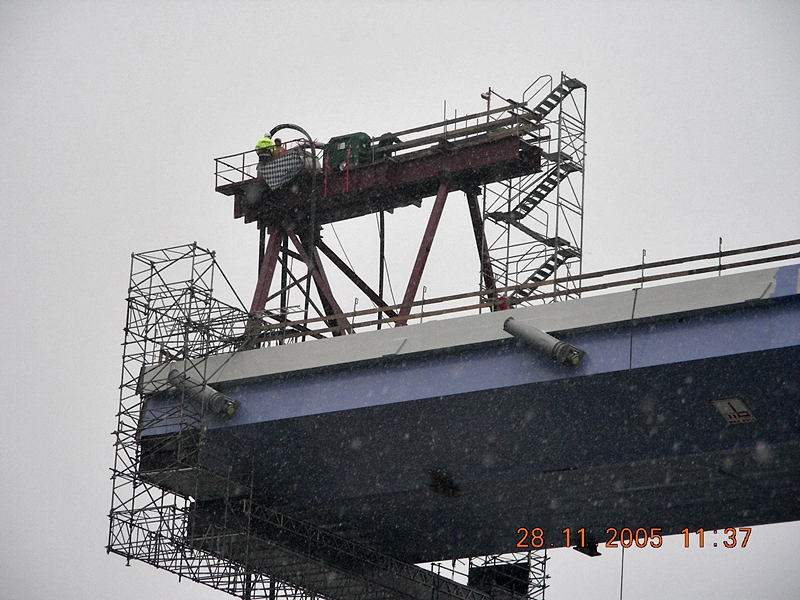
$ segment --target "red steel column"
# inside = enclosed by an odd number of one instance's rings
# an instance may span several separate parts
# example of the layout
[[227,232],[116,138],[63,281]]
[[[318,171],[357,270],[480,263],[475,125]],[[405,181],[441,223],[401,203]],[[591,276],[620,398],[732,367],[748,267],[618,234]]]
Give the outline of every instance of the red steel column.
[[[496,283],[491,262],[488,245],[485,235],[485,231],[480,208],[476,191],[474,189],[466,191],[467,200],[475,239],[481,265],[481,273],[484,283],[485,289],[492,290],[496,288]],[[496,294],[490,294],[489,298],[493,300]],[[495,310],[494,306],[491,310]]]
[[[410,304],[414,301],[431,247],[451,184],[449,179],[440,183],[436,198],[418,253],[403,300],[404,307],[399,310],[399,316],[408,316],[412,310]],[[396,321],[396,326],[402,326],[407,324],[407,319]]]
[[333,313],[337,325],[340,329],[340,334],[348,333],[352,332],[349,321],[343,316],[343,312],[336,301],[334,297],[317,252],[316,247],[312,246],[313,264],[309,259],[309,255],[301,242],[293,232],[289,230],[288,235],[304,262],[309,266],[313,278],[320,294],[329,305]]
[[270,234],[269,239],[259,272],[259,276],[250,310],[250,313],[256,313],[264,310],[269,293],[269,289],[275,270],[282,239],[284,232],[278,229],[274,229]]

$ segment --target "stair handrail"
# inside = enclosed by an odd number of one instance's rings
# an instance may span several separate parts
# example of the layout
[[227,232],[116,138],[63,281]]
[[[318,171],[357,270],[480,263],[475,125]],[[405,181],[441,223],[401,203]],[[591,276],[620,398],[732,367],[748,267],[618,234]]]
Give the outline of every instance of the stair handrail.
[[546,96],[552,92],[553,88],[553,79],[551,75],[547,74],[540,76],[529,85],[524,91],[522,97],[522,102],[527,104],[526,95],[529,90],[537,84],[541,80],[547,80],[546,83],[542,84],[536,91],[531,94],[531,98],[535,97],[538,94],[546,87],[549,87],[548,94],[547,92]]

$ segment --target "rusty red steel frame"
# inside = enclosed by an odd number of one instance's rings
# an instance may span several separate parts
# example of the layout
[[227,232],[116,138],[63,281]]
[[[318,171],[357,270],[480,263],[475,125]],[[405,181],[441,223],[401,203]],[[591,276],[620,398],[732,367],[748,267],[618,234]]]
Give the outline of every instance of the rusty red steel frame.
[[[429,218],[417,255],[403,300],[403,306],[399,312],[399,316],[408,316],[411,309],[411,303],[415,298],[433,241],[451,185],[450,180],[445,180],[440,184],[436,199]],[[395,322],[397,326],[405,325],[408,321],[400,319]]]
[[[216,191],[233,198],[234,217],[257,223],[261,236],[258,279],[250,306],[248,347],[266,342],[265,333],[280,342],[306,336],[343,335],[354,331],[354,324],[342,309],[341,299],[324,269],[322,256],[375,305],[379,325],[405,326],[410,320],[446,202],[451,192],[464,192],[477,252],[481,304],[493,311],[531,300],[522,295],[510,303],[496,292],[501,286],[559,280],[559,268],[570,274],[580,271],[582,232],[582,185],[584,136],[585,84],[562,75],[558,84],[545,75],[525,91],[521,102],[501,97],[490,90],[484,111],[370,138],[364,146],[365,134],[341,136],[327,146],[309,138],[288,141],[281,156],[302,156],[302,168],[288,179],[267,184],[268,173],[281,172],[278,163],[259,173],[254,150],[216,159]],[[424,198],[435,197],[399,305],[389,282],[391,297],[387,299],[384,274],[388,279],[383,222],[385,213],[412,205],[421,207]],[[340,254],[322,241],[322,228],[338,222],[373,214],[379,216],[379,282],[372,284],[351,265],[343,245]],[[571,213],[576,223],[564,222],[561,230],[571,232],[571,238],[559,233],[559,220]],[[359,139],[359,150],[338,145],[342,139]],[[568,188],[581,197],[573,203],[566,202]],[[489,107],[492,94],[505,103],[499,107]],[[554,296],[575,296],[567,285]],[[308,324],[325,323],[325,330],[312,331]],[[525,95],[536,85],[537,89],[529,98]]]
[[[776,243],[638,264],[574,276],[565,279],[580,281],[579,291],[584,294],[620,287],[641,286],[645,284],[664,280],[685,278],[774,263],[800,259],[800,250],[791,252],[726,263],[721,262],[723,258],[748,254],[756,254],[793,246],[800,246],[800,239]],[[481,310],[489,310],[506,305],[510,308],[519,302],[506,297],[518,289],[536,291],[535,298],[541,301],[552,301],[559,292],[537,291],[541,288],[552,287],[565,282],[557,280],[550,281],[454,294],[385,307],[359,310],[339,315],[348,318],[350,329],[372,328],[380,324],[394,324],[415,319],[425,319],[458,313],[474,313]],[[718,261],[715,265],[644,275],[645,270],[654,270],[701,261]],[[357,317],[367,317],[391,310],[405,310],[405,314],[356,322]],[[620,275],[639,272],[639,276],[584,285],[586,281],[609,278]],[[270,339],[269,333],[278,329],[281,325],[264,325],[261,330],[264,341]],[[307,326],[327,319],[314,318],[293,322],[291,326]],[[469,302],[453,307],[430,310],[430,307],[465,300]],[[307,335],[300,332],[284,334],[286,340],[297,339]],[[337,328],[313,329],[318,334],[332,333]],[[425,308],[424,312],[410,313],[415,308]]]

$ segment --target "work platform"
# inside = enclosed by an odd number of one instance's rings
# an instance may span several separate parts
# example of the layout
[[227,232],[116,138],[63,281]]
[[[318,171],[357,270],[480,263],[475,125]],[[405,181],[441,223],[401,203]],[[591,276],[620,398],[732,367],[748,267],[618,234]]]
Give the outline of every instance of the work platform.
[[[234,197],[234,217],[269,226],[307,222],[311,217],[311,204],[314,203],[314,221],[318,225],[344,220],[382,211],[390,211],[413,204],[418,206],[423,198],[435,195],[442,181],[449,180],[451,190],[475,190],[486,184],[540,172],[542,163],[542,148],[532,144],[542,142],[535,132],[541,127],[533,117],[520,110],[516,115],[487,123],[402,143],[394,133],[375,138],[369,156],[360,162],[345,162],[342,168],[331,168],[326,159],[322,168],[311,141],[300,140],[272,162],[285,162],[302,166],[291,181],[271,189],[265,179],[255,177],[254,151],[240,154],[243,167],[235,170],[237,180],[219,179],[220,167],[225,173],[231,158],[218,159],[218,179],[217,192]],[[389,145],[378,146],[384,138],[397,141]],[[470,118],[477,119],[484,115],[472,115],[458,121]],[[303,155],[303,160],[294,160],[297,155]]]
[[[263,337],[250,337],[250,348],[271,342],[276,324],[282,337],[286,332],[312,336],[345,335],[354,325],[343,315],[341,290],[333,290],[328,273],[335,268],[376,306],[395,324],[402,326],[420,288],[427,261],[446,204],[464,200],[447,198],[464,194],[477,255],[475,267],[484,290],[521,285],[506,302],[489,294],[486,299],[505,305],[533,302],[531,285],[581,272],[586,84],[562,74],[558,82],[545,75],[526,88],[518,102],[490,90],[482,95],[486,110],[373,137],[363,132],[339,135],[321,144],[298,125],[287,123],[274,126],[268,134],[273,137],[286,129],[298,132],[304,137],[281,143],[273,153],[259,156],[252,150],[215,159],[215,190],[233,200],[234,217],[258,224],[259,234],[258,279],[249,308],[251,332],[262,331]],[[425,199],[434,197],[402,300],[387,298],[386,215],[406,206],[422,207]],[[375,214],[378,273],[355,272],[342,246],[341,254],[325,241],[336,222]],[[558,290],[559,297],[572,297],[575,285],[563,284]]]
[[[521,528],[543,528],[545,548],[565,545],[564,528],[586,529],[588,542],[605,542],[607,528],[659,528],[664,536],[702,527],[708,531],[800,519],[800,267],[794,265],[368,332],[347,336],[210,356],[206,360],[168,362],[145,369],[140,390],[147,400],[141,434],[140,477],[194,499],[192,522],[197,531],[221,531],[232,514],[222,501],[224,494],[245,506],[250,501],[324,533],[407,563],[517,551]],[[180,401],[166,379],[173,368],[194,376],[242,403],[234,418],[210,417],[196,437],[203,443],[175,448],[165,442],[174,426],[167,412]],[[509,317],[553,334],[587,353],[577,368],[564,367],[504,332],[503,323]],[[261,535],[277,544],[286,533],[265,525]],[[212,474],[203,480],[184,476],[198,466]],[[210,548],[222,540],[220,533],[195,543]],[[182,463],[186,470],[164,470],[166,464]],[[236,490],[229,481],[246,483]]]

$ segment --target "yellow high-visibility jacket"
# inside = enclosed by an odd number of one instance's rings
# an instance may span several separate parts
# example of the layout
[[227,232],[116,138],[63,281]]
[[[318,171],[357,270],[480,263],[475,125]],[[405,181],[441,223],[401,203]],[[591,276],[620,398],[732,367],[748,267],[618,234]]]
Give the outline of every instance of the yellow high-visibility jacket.
[[268,136],[265,136],[256,143],[255,148],[258,155],[261,155],[267,153],[273,154],[275,149],[275,145],[272,139]]

